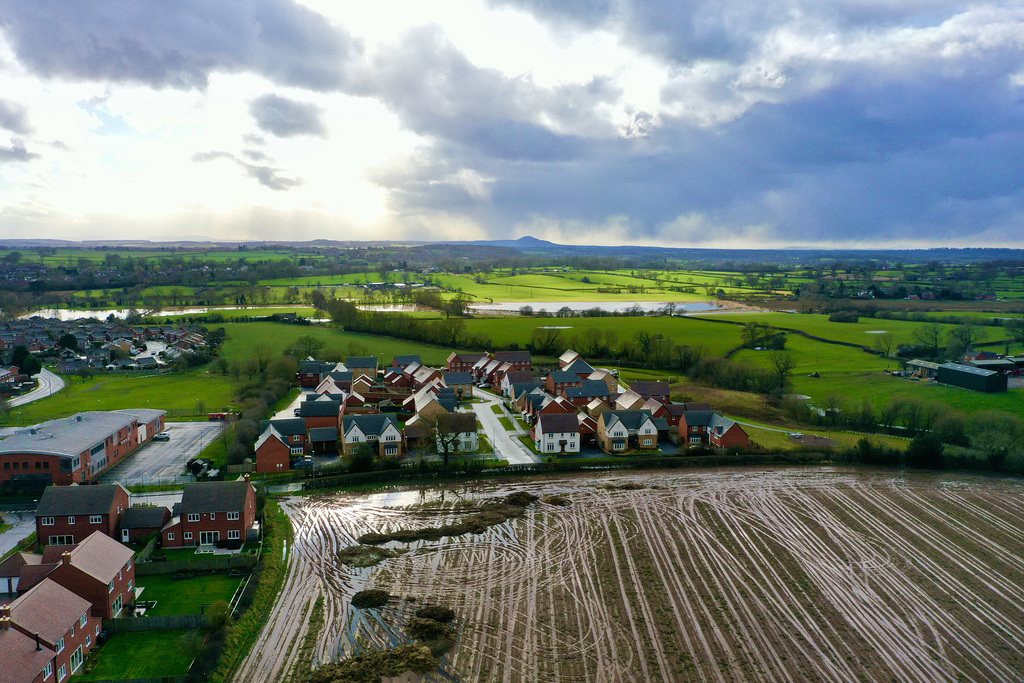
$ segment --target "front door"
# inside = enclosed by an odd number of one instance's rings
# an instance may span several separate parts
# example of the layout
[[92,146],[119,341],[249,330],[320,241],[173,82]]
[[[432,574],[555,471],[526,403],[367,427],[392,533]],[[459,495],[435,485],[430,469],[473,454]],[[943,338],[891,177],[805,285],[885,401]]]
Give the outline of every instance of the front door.
[[129,530],[127,529],[122,529],[122,542],[126,544],[129,540]]
[[219,531],[200,531],[200,545],[211,545],[216,543],[219,539]]

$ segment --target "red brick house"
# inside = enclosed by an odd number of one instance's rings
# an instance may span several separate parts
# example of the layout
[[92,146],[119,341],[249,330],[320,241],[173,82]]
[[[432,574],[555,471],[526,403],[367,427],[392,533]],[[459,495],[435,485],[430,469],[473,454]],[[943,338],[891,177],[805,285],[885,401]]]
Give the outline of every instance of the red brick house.
[[0,606],[0,660],[3,664],[0,681],[64,681],[79,670],[94,645],[101,628],[101,619],[91,614],[91,603],[53,581],[45,579],[8,605]]
[[483,358],[488,357],[487,353],[462,353],[454,352],[449,355],[446,368],[448,372],[471,372],[475,364]]
[[214,545],[225,547],[239,547],[246,542],[258,539],[259,529],[256,520],[256,491],[246,474],[243,480],[216,482],[205,482],[186,484],[177,513],[161,531],[163,547]]
[[[284,436],[272,425],[268,425],[259,437],[255,444],[256,470],[259,473],[283,472],[291,469],[292,446],[287,442],[288,437]],[[295,447],[299,454],[303,453],[303,444]]]
[[718,448],[748,448],[750,444],[749,437],[739,424],[732,420],[718,414],[710,426],[709,433],[709,442],[711,446]]
[[679,442],[680,446],[689,445],[706,445],[717,448],[725,448],[734,447],[747,448],[750,444],[749,437],[739,424],[729,418],[723,416],[720,411],[710,410],[687,410],[681,414],[678,425]]
[[106,535],[96,532],[71,549],[59,546],[48,547],[43,554],[42,564],[54,566],[45,577],[56,582],[92,603],[92,614],[103,619],[115,619],[125,605],[133,604],[135,595],[135,571],[132,550]]
[[128,508],[122,516],[119,532],[121,543],[141,543],[151,534],[159,532],[171,518],[171,511],[163,506],[144,506],[140,505]]
[[513,366],[515,370],[522,371],[532,371],[532,360],[529,351],[499,351],[494,354],[494,360],[503,363],[509,363]]
[[644,381],[638,380],[631,383],[629,388],[645,399],[653,398],[662,403],[667,403],[669,399],[670,390],[668,382],[660,381]]
[[119,484],[74,486],[50,486],[45,489],[35,513],[37,537],[40,545],[73,545],[82,541],[95,531],[99,531],[112,538],[117,538],[122,514],[130,507],[129,492]]

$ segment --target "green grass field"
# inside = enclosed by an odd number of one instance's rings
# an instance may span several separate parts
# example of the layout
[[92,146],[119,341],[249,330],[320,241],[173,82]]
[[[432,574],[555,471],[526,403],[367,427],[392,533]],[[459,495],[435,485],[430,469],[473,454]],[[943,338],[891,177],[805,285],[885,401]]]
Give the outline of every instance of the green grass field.
[[137,586],[145,588],[140,599],[147,601],[157,601],[156,607],[146,613],[152,616],[200,614],[203,605],[208,605],[220,601],[229,602],[243,579],[237,577],[230,577],[226,574],[198,575],[190,579],[174,579],[169,575],[157,575],[141,576],[137,578]]
[[74,676],[73,681],[97,681],[186,675],[193,658],[178,643],[188,630],[166,630],[114,634],[106,644],[96,652],[89,673]]
[[[731,313],[727,316],[728,320],[742,323],[753,322],[779,327],[798,329],[812,335],[827,339],[866,345],[870,347],[874,344],[878,335],[872,332],[891,332],[897,344],[913,344],[913,334],[923,323],[919,322],[873,318],[862,318],[856,323],[846,323],[830,322],[827,315],[780,313]],[[983,327],[986,334],[985,341],[996,341],[1006,338],[1005,329],[994,327]],[[945,331],[953,330],[957,326],[943,324]]]
[[514,343],[524,346],[537,328],[549,326],[568,327],[560,331],[567,349],[573,347],[573,338],[590,329],[595,329],[604,334],[611,334],[620,342],[629,340],[641,329],[653,334],[661,334],[670,339],[677,345],[704,346],[713,354],[721,355],[741,344],[741,327],[710,322],[690,317],[647,316],[641,317],[553,318],[510,317],[480,318],[467,321],[467,331],[490,336],[495,345],[502,346]]
[[792,376],[793,389],[795,393],[810,396],[813,402],[820,402],[831,395],[835,395],[850,403],[858,404],[866,400],[876,407],[884,406],[894,398],[913,398],[941,403],[968,413],[985,410],[1000,410],[1024,416],[1024,391],[1018,390],[989,394],[964,389],[888,376],[880,372],[837,372],[833,373],[821,373],[821,378],[811,378],[801,374]]
[[85,380],[77,377],[65,377],[67,387],[54,395],[13,409],[5,421],[9,424],[27,425],[84,411],[150,408],[167,410],[172,409],[196,410],[198,401],[204,402],[204,412],[217,412],[227,410],[234,398],[234,385],[225,377],[199,372],[153,376],[98,375]]
[[326,347],[347,356],[354,344],[359,353],[350,355],[374,355],[382,358],[385,364],[389,366],[394,355],[419,354],[426,365],[444,365],[451,349],[395,339],[343,332],[330,327],[289,325],[280,323],[255,323],[227,323],[223,325],[228,335],[228,339],[223,346],[221,355],[228,360],[244,360],[251,357],[256,346],[260,344],[266,345],[274,355],[280,355],[300,337],[308,334],[326,342]]

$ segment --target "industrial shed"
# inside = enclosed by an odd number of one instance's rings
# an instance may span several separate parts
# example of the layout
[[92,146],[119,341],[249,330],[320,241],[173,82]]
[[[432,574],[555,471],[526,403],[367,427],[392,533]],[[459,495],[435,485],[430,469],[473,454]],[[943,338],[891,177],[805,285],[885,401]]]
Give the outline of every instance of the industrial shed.
[[980,368],[952,363],[948,363],[939,367],[936,380],[940,383],[987,393],[993,393],[1007,390],[1007,379],[1004,374],[990,370],[985,370]]

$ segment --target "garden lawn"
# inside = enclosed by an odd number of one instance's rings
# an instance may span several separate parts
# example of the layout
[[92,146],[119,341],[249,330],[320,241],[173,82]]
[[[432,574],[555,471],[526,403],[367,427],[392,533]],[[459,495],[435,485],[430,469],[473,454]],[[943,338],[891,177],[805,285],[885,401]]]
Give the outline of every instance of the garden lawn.
[[65,376],[66,388],[53,395],[14,409],[6,420],[10,424],[26,425],[86,411],[151,408],[164,410],[175,409],[196,410],[199,401],[203,402],[203,412],[215,412],[226,411],[234,398],[234,385],[228,378],[201,372],[149,376],[129,375],[98,375],[85,380],[72,376]]
[[111,680],[186,675],[192,659],[179,645],[180,639],[188,630],[168,630],[114,634],[106,644],[96,652],[93,666],[88,674],[76,675],[73,680],[79,681]]
[[160,575],[137,576],[137,586],[145,588],[140,600],[147,601],[157,601],[157,606],[146,613],[152,616],[199,614],[203,605],[207,605],[219,601],[229,602],[243,579],[239,577],[230,577],[226,574],[202,574],[189,579],[173,579],[170,574]]

